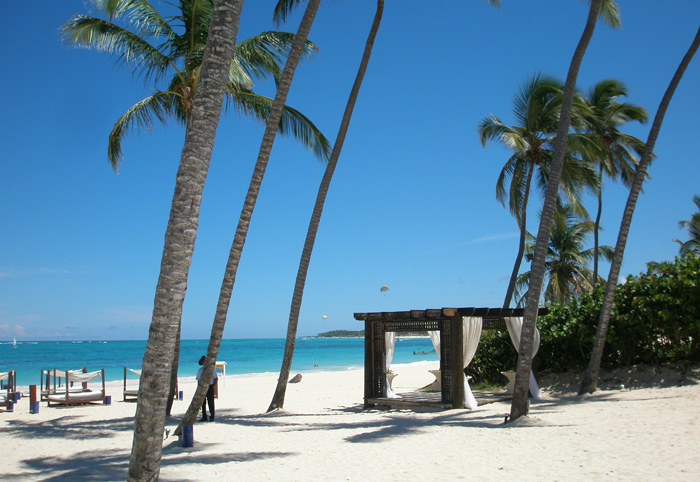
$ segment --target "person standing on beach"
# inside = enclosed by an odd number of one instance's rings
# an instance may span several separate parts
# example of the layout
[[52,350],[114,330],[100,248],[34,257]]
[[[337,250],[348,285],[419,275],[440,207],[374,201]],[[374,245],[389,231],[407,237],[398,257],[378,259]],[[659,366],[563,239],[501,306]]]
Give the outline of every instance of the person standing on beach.
[[[201,421],[214,421],[215,415],[214,390],[214,385],[216,382],[218,377],[215,367],[207,393],[202,405],[202,416]],[[202,374],[206,357],[202,356],[199,361],[200,368],[197,373],[196,378],[198,381]],[[209,417],[207,417],[207,403],[209,407]]]

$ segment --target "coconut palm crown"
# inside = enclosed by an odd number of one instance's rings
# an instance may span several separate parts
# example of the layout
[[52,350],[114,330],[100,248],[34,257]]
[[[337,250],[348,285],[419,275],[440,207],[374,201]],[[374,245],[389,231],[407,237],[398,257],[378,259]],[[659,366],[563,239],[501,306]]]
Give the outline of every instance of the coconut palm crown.
[[[558,79],[541,74],[536,74],[524,83],[514,97],[513,108],[514,125],[508,126],[493,114],[482,119],[478,127],[479,140],[484,147],[488,141],[495,141],[507,147],[511,152],[497,179],[496,188],[496,197],[503,205],[508,207],[518,224],[520,235],[518,251],[504,301],[504,309],[509,306],[515,286],[523,254],[527,224],[526,215],[533,178],[540,192],[544,192],[548,183],[550,167],[561,105],[563,85]],[[573,131],[568,137],[567,148],[559,191],[580,215],[588,216],[580,201],[580,196],[584,188],[596,185],[597,179],[590,163],[586,162],[575,154],[586,150],[594,142],[591,138]],[[574,126],[585,115],[588,108],[580,96],[576,96],[574,102]]]
[[675,239],[673,240],[680,244],[680,249],[679,254],[683,255],[685,254],[689,254],[700,257],[700,196],[695,195],[693,201],[698,210],[697,212],[692,215],[690,220],[685,220],[678,223],[680,228],[687,228],[690,238],[685,242]]
[[[547,282],[544,294],[545,303],[560,302],[565,303],[584,292],[591,292],[593,288],[591,281],[591,271],[587,266],[596,253],[594,249],[584,249],[587,240],[594,230],[594,223],[589,220],[582,220],[576,214],[570,205],[558,206],[554,216],[545,265],[545,270]],[[530,271],[521,274],[518,278],[515,293],[519,305],[524,304],[526,292],[529,285]],[[609,261],[612,257],[613,248],[609,246],[599,246],[597,252],[599,256]],[[528,241],[525,246],[526,257],[533,256],[535,237],[528,233]]]
[[[648,114],[644,108],[625,102],[618,102],[618,98],[627,96],[628,90],[622,82],[612,79],[605,79],[595,84],[589,91],[585,99],[588,104],[588,109],[580,126],[594,141],[582,155],[598,168],[598,186],[594,189],[598,203],[594,233],[594,250],[597,250],[599,229],[602,210],[602,192],[603,174],[615,181],[619,176],[625,186],[630,187],[638,163],[635,153],[640,156],[645,144],[640,140],[619,130],[624,124],[634,121],[642,123],[647,122]],[[598,277],[598,258],[594,256],[592,280],[595,285]]]
[[[145,82],[154,84],[153,94],[133,105],[118,119],[109,135],[108,158],[113,168],[117,170],[122,158],[121,140],[130,131],[150,130],[156,121],[163,123],[172,118],[184,125],[188,119],[196,89],[213,9],[213,0],[181,0],[175,4],[174,16],[164,17],[146,0],[87,0],[95,11],[107,19],[78,14],[60,28],[64,38],[70,44],[109,53],[116,57],[119,63],[128,65]],[[273,100],[253,92],[254,82],[272,76],[277,83],[294,37],[292,33],[268,31],[238,43],[231,62],[226,90],[226,106],[263,122],[267,119]],[[329,142],[310,120],[298,111],[286,106],[278,128],[281,134],[291,134],[317,157],[326,160],[330,152]],[[313,43],[307,41],[303,55],[308,56],[317,50]],[[124,26],[115,24],[118,19]]]

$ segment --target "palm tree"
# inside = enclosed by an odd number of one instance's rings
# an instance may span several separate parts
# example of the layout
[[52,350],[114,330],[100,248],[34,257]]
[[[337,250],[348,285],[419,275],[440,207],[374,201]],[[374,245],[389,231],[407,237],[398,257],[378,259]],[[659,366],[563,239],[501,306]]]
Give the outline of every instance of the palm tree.
[[194,396],[182,420],[175,433],[180,433],[182,425],[189,425],[194,423],[207,391],[209,382],[215,368],[215,363],[223,334],[229,305],[237,271],[252,215],[267,165],[279,122],[289,89],[308,34],[319,6],[320,0],[309,0],[308,4],[296,34],[283,70],[268,120],[251,180],[244,202],[228,258],[209,342],[203,371]]
[[[368,65],[376,35],[380,25],[383,12],[384,0],[378,0],[375,14],[355,80],[351,90],[334,145],[323,177],[319,187],[302,253],[294,288],[290,310],[286,340],[282,364],[276,388],[267,411],[271,411],[278,408],[283,408],[295,345],[299,317],[307,273],[326,197],[343,145],[360,88]],[[280,4],[289,2],[286,0],[279,0],[277,11],[284,12],[286,11]]]
[[[619,128],[624,124],[631,121],[646,122],[648,115],[644,108],[628,103],[618,103],[617,98],[627,96],[628,90],[619,80],[607,79],[595,84],[589,91],[585,99],[590,110],[584,120],[586,132],[596,140],[598,149],[584,151],[582,154],[598,167],[598,179],[596,192],[598,203],[594,229],[594,252],[598,251],[600,223],[602,212],[602,192],[603,174],[614,180],[619,176],[625,186],[629,187],[637,164],[635,153],[641,154],[645,143],[633,136],[620,132]],[[593,255],[593,268],[591,280],[594,286],[598,283],[598,255]]]
[[694,213],[689,221],[680,221],[678,225],[682,228],[688,228],[690,239],[685,242],[675,239],[673,239],[681,245],[679,253],[680,255],[689,254],[700,257],[700,196],[695,195],[693,199],[695,205],[699,212]]
[[615,291],[625,247],[636,203],[644,181],[647,175],[647,167],[653,157],[653,151],[667,108],[686,69],[700,45],[700,28],[699,28],[688,50],[684,56],[666,90],[658,108],[636,171],[624,211],[611,265],[610,271],[607,281],[596,334],[590,360],[579,390],[579,394],[590,393],[596,389],[605,342],[609,325],[609,320]]
[[[189,118],[201,68],[202,54],[209,30],[213,6],[213,0],[180,0],[178,16],[166,19],[146,0],[89,0],[95,10],[110,20],[77,14],[61,28],[65,38],[74,45],[104,51],[116,56],[120,62],[134,64],[134,72],[144,77],[145,81],[153,80],[156,86],[170,73],[171,77],[166,89],[154,88],[155,92],[130,108],[115,124],[109,136],[108,157],[113,169],[117,170],[122,157],[122,139],[131,130],[152,127],[155,120],[165,123],[171,117],[185,126]],[[288,54],[294,34],[273,31],[263,33],[238,43],[231,59],[226,92],[226,106],[263,121],[267,119],[273,99],[253,93],[254,80],[271,76],[279,82],[282,63]],[[295,109],[285,106],[279,125],[280,134],[290,133],[322,159],[327,159],[330,150],[328,141],[312,122]],[[169,416],[176,387],[180,345],[175,349],[171,379],[171,393],[166,412]],[[306,42],[303,55],[310,55],[317,50],[312,43]],[[127,28],[117,25],[112,21],[122,19]]]
[[571,61],[564,86],[559,121],[550,170],[550,176],[545,195],[545,199],[536,240],[533,263],[531,267],[530,284],[524,314],[514,388],[510,416],[511,421],[528,414],[528,387],[532,361],[532,352],[539,301],[543,283],[548,243],[554,214],[557,203],[559,182],[562,174],[567,147],[569,130],[577,76],[582,60],[595,28],[596,20],[601,11],[601,2],[610,7],[614,2],[607,0],[591,0],[589,12],[584,29]]
[[[565,205],[558,208],[554,215],[550,240],[545,265],[545,276],[547,280],[544,296],[544,301],[550,303],[556,302],[565,303],[584,292],[591,292],[594,286],[591,281],[592,272],[588,267],[589,261],[595,256],[596,252],[593,248],[583,249],[590,234],[594,231],[595,223],[589,220],[580,220],[570,205]],[[519,275],[515,293],[520,305],[525,300],[526,292],[529,284],[530,272],[528,271]],[[598,254],[608,260],[612,258],[613,248],[609,246],[600,246]],[[526,257],[532,256],[534,252],[534,237],[528,233],[529,241],[525,246],[525,253]]]
[[[180,0],[177,15],[166,19],[146,0],[89,0],[90,6],[109,20],[85,15],[76,15],[61,28],[66,40],[76,46],[95,49],[114,55],[120,63],[133,65],[133,71],[147,82],[154,81],[153,93],[130,108],[118,119],[109,135],[108,144],[108,159],[116,172],[122,157],[122,140],[129,131],[152,128],[155,121],[164,123],[171,117],[184,126],[190,115],[201,69],[202,55],[209,31],[214,0]],[[240,42],[231,57],[226,93],[227,106],[264,122],[268,118],[272,99],[256,94],[252,90],[255,80],[271,76],[277,81],[294,36],[289,33],[269,31]],[[279,126],[280,133],[293,135],[317,156],[325,160],[330,150],[328,141],[309,119],[292,107],[285,107]],[[316,51],[315,46],[309,42],[304,49],[307,56]],[[121,20],[125,27],[115,24],[113,20]]]
[[[496,193],[497,198],[504,206],[507,201],[510,212],[516,219],[520,233],[518,251],[504,301],[503,307],[508,309],[513,295],[523,255],[527,230],[526,216],[532,181],[536,173],[536,184],[543,192],[547,185],[562,97],[562,86],[560,81],[551,77],[538,74],[526,81],[515,96],[513,112],[517,124],[513,126],[507,126],[499,118],[492,114],[482,119],[478,127],[479,140],[484,147],[488,141],[496,141],[504,145],[513,152],[502,169],[497,180]],[[571,205],[576,206],[577,212],[586,213],[578,199],[583,186],[595,184],[595,174],[591,169],[589,164],[572,155],[574,146],[587,141],[585,137],[572,133],[570,141],[571,149],[567,151],[561,188]],[[577,102],[577,112],[586,106]],[[584,147],[579,147],[575,150],[581,151]]]
[[174,353],[187,283],[187,276],[194,248],[202,193],[209,165],[235,43],[242,4],[242,0],[218,0],[215,5],[208,37],[202,58],[198,89],[186,128],[185,140],[178,170],[169,221],[166,230],[161,266],[154,302],[153,314],[143,360],[138,399],[134,421],[134,435],[129,465],[128,480],[136,482],[157,480],[159,475],[165,416],[165,408]]

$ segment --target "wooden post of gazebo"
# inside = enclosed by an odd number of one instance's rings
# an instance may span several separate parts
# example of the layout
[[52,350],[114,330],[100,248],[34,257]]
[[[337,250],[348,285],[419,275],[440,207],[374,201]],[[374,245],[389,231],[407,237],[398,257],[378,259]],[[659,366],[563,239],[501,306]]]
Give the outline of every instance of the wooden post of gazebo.
[[463,359],[464,346],[463,339],[463,326],[462,317],[458,312],[452,317],[450,325],[452,344],[450,352],[451,379],[452,405],[453,408],[464,408],[464,397],[465,391],[464,382],[465,378],[464,374]]
[[367,408],[374,405],[368,403],[367,400],[374,397],[372,375],[374,371],[373,369],[372,354],[372,347],[373,337],[371,336],[372,332],[372,322],[368,320],[365,320],[365,356],[364,363],[365,367],[364,374],[364,392],[365,408]]

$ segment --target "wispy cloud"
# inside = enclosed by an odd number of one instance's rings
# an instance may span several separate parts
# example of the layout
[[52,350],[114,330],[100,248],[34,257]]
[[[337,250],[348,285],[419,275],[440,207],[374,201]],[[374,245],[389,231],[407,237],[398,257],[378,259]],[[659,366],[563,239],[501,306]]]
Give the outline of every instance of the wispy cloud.
[[56,275],[79,274],[84,274],[89,273],[89,271],[83,270],[74,270],[55,268],[41,267],[37,268],[16,270],[4,268],[0,268],[0,278],[10,278],[25,277],[45,275]]
[[517,238],[520,234],[517,232],[511,232],[509,233],[504,233],[477,238],[470,241],[470,243],[479,243],[492,241],[499,240]]
[[19,337],[25,337],[26,331],[24,327],[20,325],[14,324],[0,324],[0,338]]

